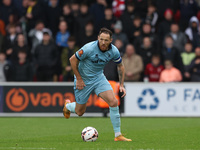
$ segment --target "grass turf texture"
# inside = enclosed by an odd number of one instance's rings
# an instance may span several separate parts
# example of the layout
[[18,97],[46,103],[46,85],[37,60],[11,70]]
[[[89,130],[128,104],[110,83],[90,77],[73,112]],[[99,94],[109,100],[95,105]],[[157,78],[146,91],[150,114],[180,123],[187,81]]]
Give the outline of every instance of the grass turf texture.
[[[130,142],[114,142],[114,135],[111,123],[109,118],[72,118],[68,119],[62,118],[0,118],[0,148],[5,150],[10,149],[16,149],[14,150],[23,149],[45,149],[68,150],[187,150],[193,150],[200,149],[200,118],[122,118],[121,120],[122,128],[122,132],[127,136],[125,137],[130,138],[134,141]],[[92,126],[96,128],[99,133],[99,137],[96,142],[83,142],[81,138],[81,132],[83,128],[88,126]]]

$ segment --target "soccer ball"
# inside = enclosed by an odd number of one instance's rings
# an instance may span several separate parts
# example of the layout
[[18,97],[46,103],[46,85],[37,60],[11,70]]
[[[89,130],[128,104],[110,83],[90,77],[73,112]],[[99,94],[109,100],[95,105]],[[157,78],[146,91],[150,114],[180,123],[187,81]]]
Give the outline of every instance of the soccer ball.
[[98,136],[98,131],[93,127],[87,127],[83,129],[81,135],[81,136],[83,140],[83,141],[88,142],[92,142],[97,140]]

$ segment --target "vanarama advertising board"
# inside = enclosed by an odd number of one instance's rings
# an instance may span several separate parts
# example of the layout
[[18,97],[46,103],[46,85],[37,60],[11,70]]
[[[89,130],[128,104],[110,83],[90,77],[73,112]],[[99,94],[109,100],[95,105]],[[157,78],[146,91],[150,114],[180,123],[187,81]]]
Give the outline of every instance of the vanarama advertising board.
[[[22,84],[16,84],[19,86],[10,85],[12,84],[2,86],[0,89],[1,94],[1,98],[0,103],[3,103],[3,107],[0,107],[0,111],[3,112],[62,112],[63,105],[64,103],[64,99],[70,99],[72,102],[75,101],[75,97],[73,91],[73,84],[63,84],[48,83],[28,84],[24,83],[24,84],[20,83]],[[89,99],[87,104],[88,108],[87,107],[87,112],[101,112],[100,108],[94,106],[97,96],[94,94],[92,94]],[[1,93],[1,88],[3,89],[2,91]]]

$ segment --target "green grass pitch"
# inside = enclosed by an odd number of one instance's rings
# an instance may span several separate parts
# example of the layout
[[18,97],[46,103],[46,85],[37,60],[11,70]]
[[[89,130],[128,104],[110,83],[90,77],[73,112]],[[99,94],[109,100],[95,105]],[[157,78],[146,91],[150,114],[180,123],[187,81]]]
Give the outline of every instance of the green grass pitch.
[[[23,149],[24,150],[68,150],[196,150],[200,149],[200,118],[121,118],[122,132],[127,136],[125,137],[130,138],[134,141],[130,142],[114,142],[114,135],[111,123],[109,118],[84,118],[72,118],[68,119],[62,118],[0,118],[0,150],[5,150],[10,149],[19,150]],[[83,142],[81,138],[81,132],[83,128],[88,126],[92,126],[96,128],[99,133],[99,137],[96,142]]]

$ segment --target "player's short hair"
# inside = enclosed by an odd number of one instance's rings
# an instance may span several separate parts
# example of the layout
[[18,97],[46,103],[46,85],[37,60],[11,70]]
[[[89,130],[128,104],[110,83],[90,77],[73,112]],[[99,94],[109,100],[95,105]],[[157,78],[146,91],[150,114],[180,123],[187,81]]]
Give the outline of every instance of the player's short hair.
[[103,33],[111,35],[109,36],[112,37],[112,31],[106,28],[101,28],[98,35],[102,34]]

